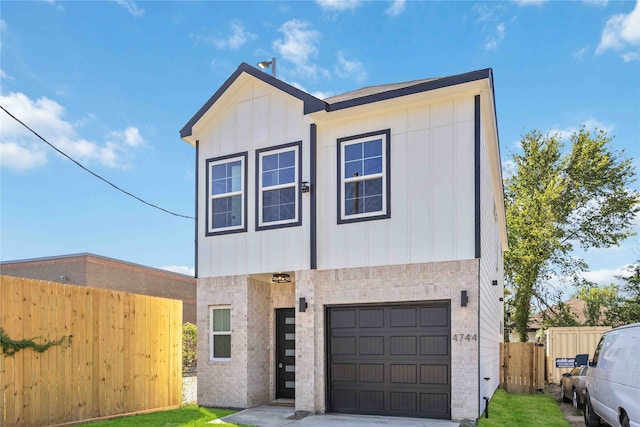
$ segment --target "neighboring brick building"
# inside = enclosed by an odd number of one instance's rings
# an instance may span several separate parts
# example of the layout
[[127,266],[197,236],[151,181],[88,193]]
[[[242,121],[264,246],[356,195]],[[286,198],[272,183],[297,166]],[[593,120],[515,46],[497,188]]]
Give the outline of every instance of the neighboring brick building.
[[160,269],[149,267],[88,253],[0,262],[0,274],[10,276],[42,280],[128,292],[138,294],[183,300],[183,322],[196,323],[196,281],[193,277]]
[[183,140],[195,147],[197,200],[196,275],[198,283],[198,403],[205,406],[250,407],[278,399],[294,399],[295,411],[373,414],[461,420],[479,418],[499,384],[499,352],[503,331],[503,255],[507,242],[500,158],[491,69],[453,76],[370,87],[320,100],[243,62],[179,133]]

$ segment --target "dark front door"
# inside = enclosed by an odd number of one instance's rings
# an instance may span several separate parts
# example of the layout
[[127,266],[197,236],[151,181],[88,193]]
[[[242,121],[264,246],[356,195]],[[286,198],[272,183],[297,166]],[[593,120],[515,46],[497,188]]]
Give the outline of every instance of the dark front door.
[[295,309],[276,309],[276,398],[295,399]]

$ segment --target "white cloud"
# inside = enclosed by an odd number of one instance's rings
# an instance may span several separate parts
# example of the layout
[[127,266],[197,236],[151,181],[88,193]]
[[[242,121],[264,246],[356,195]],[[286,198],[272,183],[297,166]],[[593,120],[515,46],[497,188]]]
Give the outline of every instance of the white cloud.
[[4,71],[5,70],[0,69],[0,79],[11,80],[13,80],[13,78]]
[[495,32],[488,37],[486,42],[484,46],[485,50],[494,50],[500,42],[504,41],[505,35],[505,27],[504,23],[499,23],[495,28]]
[[359,7],[362,2],[361,0],[316,0],[316,2],[322,9],[327,10],[337,11],[354,10]]
[[30,147],[24,147],[14,142],[8,141],[10,142],[0,142],[0,167],[4,167],[16,170],[17,171],[23,171],[46,164],[46,154],[41,148],[32,146]]
[[606,286],[612,283],[618,283],[619,281],[615,276],[628,276],[629,274],[625,266],[613,269],[604,269],[588,271],[578,274],[583,278],[591,282],[596,283],[600,285]]
[[122,141],[127,145],[131,147],[139,147],[143,146],[145,142],[144,138],[140,134],[138,128],[134,127],[128,127],[123,131],[116,131],[111,133],[111,136],[116,138],[121,141]]
[[0,19],[0,33],[5,33],[7,31],[8,27],[6,21],[4,19]]
[[614,130],[614,126],[605,124],[595,119],[591,118],[581,122],[579,126],[570,126],[563,129],[557,128],[553,128],[548,130],[546,134],[551,135],[557,134],[561,139],[568,140],[572,134],[576,133],[583,127],[587,130],[591,132],[598,130],[602,130],[609,134]]
[[400,15],[404,10],[406,5],[406,1],[404,0],[393,0],[391,5],[385,10],[385,13],[389,16],[394,17]]
[[621,55],[622,59],[623,57],[624,62],[629,62],[636,61],[640,60],[640,54],[637,52],[629,52]]
[[639,55],[637,52],[628,52],[635,47],[640,46],[640,0],[637,0],[634,10],[627,14],[617,14],[610,17],[607,21],[602,33],[600,42],[596,50],[596,54],[600,54],[608,50],[620,51],[624,50],[623,54],[628,58]]
[[295,74],[299,74],[308,77],[315,77],[318,72],[317,66],[310,63],[310,58],[315,57],[318,51],[317,46],[321,36],[319,32],[311,28],[309,23],[293,19],[286,22],[277,30],[283,34],[283,39],[278,39],[274,41],[273,46],[279,57],[294,63],[296,66]]
[[138,7],[136,3],[134,1],[130,0],[115,0],[118,4],[128,10],[131,15],[136,17],[143,16],[145,12],[142,8]]
[[578,50],[579,51],[574,52],[573,57],[580,60],[583,59],[584,56],[588,51],[590,47],[591,46],[587,45]]
[[[44,97],[33,101],[22,93],[11,93],[7,95],[0,95],[0,103],[12,114],[60,150],[81,163],[98,163],[108,167],[126,168],[128,160],[133,156],[132,149],[144,145],[144,140],[136,127],[129,127],[122,131],[111,131],[108,142],[98,143],[78,136],[77,128],[82,126],[82,121],[75,125],[63,119],[65,110],[63,106],[54,101]],[[2,130],[0,137],[0,156],[2,160],[2,167],[22,171],[44,165],[47,161],[47,154],[54,151],[24,127],[2,111],[0,117],[0,126]]]
[[357,60],[351,60],[347,59],[342,51],[338,51],[338,63],[335,68],[336,74],[343,78],[350,78],[354,80],[360,84],[364,82],[368,78],[368,74],[365,69],[365,68],[361,62]]
[[256,39],[258,36],[245,30],[242,24],[237,21],[231,22],[231,34],[227,38],[223,39],[214,39],[213,42],[215,46],[221,49],[227,48],[232,49],[236,49],[240,47],[250,40]]
[[327,99],[328,98],[334,95],[335,94],[331,92],[316,91],[311,93],[311,95],[321,100]]
[[478,16],[476,22],[480,23],[487,22],[491,22],[497,20],[496,16],[501,14],[501,9],[500,4],[496,5],[492,3],[476,3],[472,9]]
[[169,271],[194,277],[195,277],[195,269],[191,267],[183,266],[163,266],[158,268]]

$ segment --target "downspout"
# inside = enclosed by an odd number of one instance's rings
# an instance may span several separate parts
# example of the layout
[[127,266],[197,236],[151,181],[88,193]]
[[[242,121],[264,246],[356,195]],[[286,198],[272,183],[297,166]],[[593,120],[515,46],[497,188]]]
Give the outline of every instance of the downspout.
[[481,203],[481,116],[480,95],[475,95],[474,104],[474,164],[475,194],[475,257],[478,261],[478,286],[477,299],[478,303],[477,312],[477,327],[478,335],[477,347],[478,390],[477,401],[480,406],[481,387],[480,370],[481,370],[480,349],[482,340],[481,333],[480,313],[481,299]]

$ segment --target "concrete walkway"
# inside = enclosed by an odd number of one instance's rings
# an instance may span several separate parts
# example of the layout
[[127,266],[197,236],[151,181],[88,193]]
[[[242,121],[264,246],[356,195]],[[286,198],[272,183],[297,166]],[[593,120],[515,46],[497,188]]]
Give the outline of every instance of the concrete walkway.
[[436,427],[458,427],[460,423],[447,420],[439,420],[412,418],[359,415],[334,414],[310,415],[296,420],[294,408],[290,407],[262,405],[244,410],[212,422],[214,424],[226,423],[250,425],[260,427],[279,427],[283,426],[302,427],[367,427],[371,426]]

